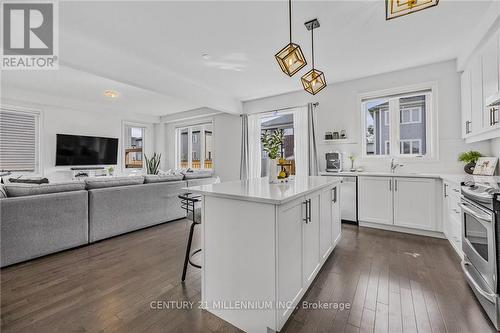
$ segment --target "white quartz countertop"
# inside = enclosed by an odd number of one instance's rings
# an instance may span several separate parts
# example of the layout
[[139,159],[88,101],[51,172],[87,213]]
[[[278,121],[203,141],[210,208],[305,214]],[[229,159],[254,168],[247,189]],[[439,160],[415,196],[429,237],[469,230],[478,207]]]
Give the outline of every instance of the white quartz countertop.
[[500,176],[480,176],[464,174],[457,174],[435,173],[428,173],[408,172],[406,173],[402,171],[393,173],[389,172],[367,171],[356,172],[345,171],[341,172],[320,172],[320,175],[325,176],[332,176],[336,177],[349,176],[368,176],[391,177],[398,177],[421,178],[431,178],[440,179],[457,184],[467,181],[482,182],[500,182]]
[[340,183],[341,179],[328,177],[315,176],[309,177],[296,177],[295,179],[283,184],[269,184],[268,178],[257,178],[244,181],[234,181],[208,185],[196,186],[185,189],[191,192],[209,196],[223,197],[233,199],[266,203],[271,204],[282,204],[313,192],[322,188]]

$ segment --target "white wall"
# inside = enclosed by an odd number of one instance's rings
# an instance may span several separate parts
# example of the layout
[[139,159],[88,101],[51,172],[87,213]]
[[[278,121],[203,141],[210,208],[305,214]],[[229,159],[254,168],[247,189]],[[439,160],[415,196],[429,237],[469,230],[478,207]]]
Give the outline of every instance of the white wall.
[[164,164],[164,169],[175,169],[175,128],[182,126],[187,126],[206,121],[213,121],[214,157],[214,172],[224,181],[239,180],[241,148],[241,121],[239,115],[233,115],[221,113],[213,116],[186,120],[180,120],[173,122],[164,123],[165,133],[165,145],[162,153],[165,157]]
[[55,167],[56,147],[56,134],[67,134],[110,137],[119,138],[118,161],[118,165],[114,168],[117,174],[121,174],[123,155],[121,151],[122,141],[122,121],[128,121],[146,124],[146,154],[151,154],[155,148],[155,131],[153,123],[159,122],[159,117],[143,115],[131,114],[124,115],[116,112],[98,111],[82,111],[72,110],[51,106],[41,106],[28,103],[8,101],[2,101],[3,103],[14,106],[33,109],[41,111],[41,175],[48,178],[51,181],[71,180],[72,174],[69,167]]
[[[308,102],[319,102],[316,120],[318,155],[321,171],[325,168],[324,154],[329,151],[336,150],[361,156],[361,112],[358,108],[358,95],[363,93],[429,82],[437,82],[438,108],[438,134],[439,138],[438,153],[438,161],[405,163],[404,171],[411,172],[438,172],[463,173],[462,165],[456,161],[460,152],[473,149],[488,154],[490,150],[489,142],[470,144],[465,144],[461,138],[460,113],[460,80],[455,61],[443,62],[379,75],[340,83],[331,84],[315,96],[310,95],[304,91],[300,91],[262,99],[244,102],[244,112],[250,113],[306,104]],[[356,144],[327,144],[322,141],[325,131],[337,131],[346,130],[348,136],[354,140]],[[358,159],[355,165],[372,171],[389,170],[388,161],[378,162],[368,159],[362,160]],[[345,165],[350,166],[350,161],[344,160]]]

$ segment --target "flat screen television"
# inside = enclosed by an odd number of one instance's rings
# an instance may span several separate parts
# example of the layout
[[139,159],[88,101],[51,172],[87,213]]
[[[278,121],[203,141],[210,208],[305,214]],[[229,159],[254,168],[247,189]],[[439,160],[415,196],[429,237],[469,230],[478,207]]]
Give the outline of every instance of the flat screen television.
[[117,164],[118,142],[117,138],[85,136],[61,134],[57,134],[56,161],[56,166],[68,166],[113,165]]

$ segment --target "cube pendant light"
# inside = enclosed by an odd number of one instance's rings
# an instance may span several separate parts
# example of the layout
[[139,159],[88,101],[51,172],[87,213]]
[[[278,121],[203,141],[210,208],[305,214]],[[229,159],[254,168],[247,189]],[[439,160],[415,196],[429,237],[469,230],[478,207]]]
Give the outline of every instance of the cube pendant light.
[[301,77],[301,81],[303,86],[306,91],[313,95],[314,95],[324,88],[327,85],[324,73],[314,68],[314,42],[313,33],[314,29],[319,27],[319,20],[315,19],[305,23],[307,29],[311,31],[312,58],[312,69],[307,73]]
[[291,0],[289,0],[289,23],[290,43],[287,45],[276,54],[275,57],[282,71],[286,74],[291,77],[306,65],[307,63],[301,49],[299,45],[292,43],[291,20]]
[[315,69],[313,68],[301,78],[302,83],[305,90],[311,94],[314,95],[325,87],[326,87],[326,82],[325,77],[323,72]]

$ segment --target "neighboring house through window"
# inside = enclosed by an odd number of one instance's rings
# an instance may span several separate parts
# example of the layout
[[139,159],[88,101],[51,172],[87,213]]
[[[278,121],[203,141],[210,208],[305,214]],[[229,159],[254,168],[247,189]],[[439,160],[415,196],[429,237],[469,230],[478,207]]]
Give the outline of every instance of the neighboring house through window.
[[432,87],[422,89],[418,87],[413,91],[406,89],[381,92],[379,96],[375,93],[367,94],[367,97],[361,97],[363,136],[364,147],[363,152],[364,157],[400,156],[405,157],[422,157],[431,158],[434,144],[432,122],[433,116],[432,105]]
[[4,108],[3,106],[0,110],[0,170],[12,171],[13,172],[32,173],[39,174],[41,170],[40,164],[40,112],[32,111],[24,111],[13,108]]
[[213,127],[212,123],[205,123],[201,124],[180,127],[176,129],[176,167],[184,169],[188,168],[195,169],[213,169]]

